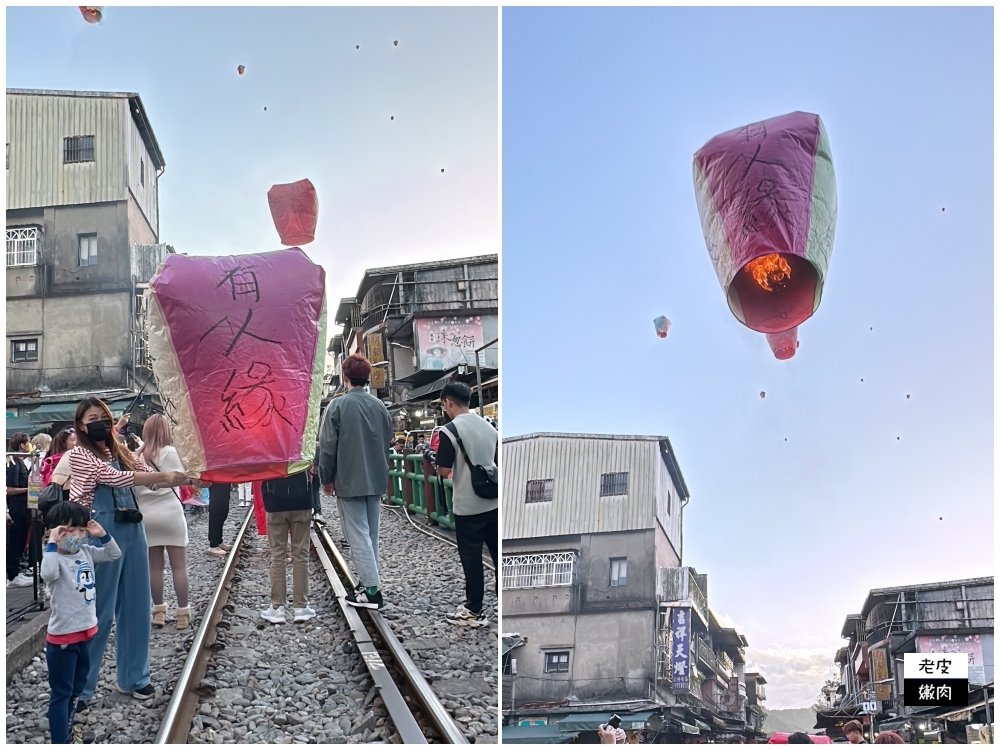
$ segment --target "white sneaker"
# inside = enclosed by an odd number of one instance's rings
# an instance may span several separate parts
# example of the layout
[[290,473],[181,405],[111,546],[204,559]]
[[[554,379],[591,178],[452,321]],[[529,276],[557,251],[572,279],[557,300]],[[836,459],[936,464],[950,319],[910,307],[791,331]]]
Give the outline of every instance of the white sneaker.
[[472,627],[482,627],[488,624],[488,617],[485,606],[480,613],[475,613],[470,610],[463,604],[459,608],[455,614],[450,616],[446,617],[446,621],[455,625],[462,625]]
[[313,515],[313,520],[319,523],[324,524],[326,523],[326,519],[321,515],[323,514],[315,513]]
[[26,587],[33,586],[33,578],[22,573],[19,573],[14,579],[8,582],[8,587]]
[[280,605],[276,610],[273,605],[260,613],[262,618],[270,622],[278,624],[286,624],[286,617],[284,607]]
[[294,608],[294,622],[304,622],[317,616],[317,613],[308,604],[303,608]]

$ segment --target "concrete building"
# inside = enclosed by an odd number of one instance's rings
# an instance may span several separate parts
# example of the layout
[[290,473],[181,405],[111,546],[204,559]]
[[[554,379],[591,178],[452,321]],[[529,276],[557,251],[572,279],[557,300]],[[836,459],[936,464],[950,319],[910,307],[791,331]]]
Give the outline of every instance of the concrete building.
[[[992,684],[994,680],[994,577],[876,589],[870,591],[859,613],[846,616],[841,635],[848,643],[835,654],[835,663],[841,668],[840,685],[832,707],[817,714],[817,727],[827,728],[829,736],[837,736],[843,724],[853,718],[876,726],[878,730],[892,729],[903,733],[909,741],[931,742],[943,740],[942,735],[965,742],[965,725],[985,722],[986,712],[984,690],[989,692],[992,716]],[[939,653],[944,652],[968,653],[969,659],[970,707],[961,710],[945,707],[908,707],[903,704],[903,655],[907,653]],[[865,712],[863,703],[875,703],[876,713]]]
[[[331,339],[329,351],[339,359],[361,350],[374,364],[372,392],[390,405],[397,431],[429,431],[435,426],[437,413],[431,403],[449,380],[460,379],[472,387],[474,410],[483,398],[484,416],[496,417],[499,387],[498,258],[497,254],[366,270],[355,297],[341,300],[333,319],[343,327],[340,335]],[[333,366],[331,396],[335,398],[340,388],[339,365]]]
[[623,716],[644,742],[706,741],[708,737],[752,736],[744,671],[746,638],[721,625],[708,606],[708,578],[683,565],[683,513],[690,496],[669,439],[661,436],[574,435],[542,433],[504,439],[503,552],[502,566],[505,668],[504,741],[544,741],[556,723],[563,733],[591,732],[613,712]]
[[83,395],[93,394],[123,404],[141,389],[150,375],[141,295],[150,278],[171,248],[159,243],[158,180],[166,164],[137,93],[66,92],[7,89],[6,313],[8,430],[36,431],[72,418],[72,408]]

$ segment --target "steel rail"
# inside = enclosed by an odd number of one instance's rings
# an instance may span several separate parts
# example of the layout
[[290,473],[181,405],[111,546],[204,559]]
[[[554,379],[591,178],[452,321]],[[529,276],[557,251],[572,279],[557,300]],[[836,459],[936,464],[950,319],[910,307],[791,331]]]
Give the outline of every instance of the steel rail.
[[[419,670],[387,622],[378,611],[365,610],[376,628],[381,640],[401,674],[411,687],[413,695],[420,704],[429,720],[447,744],[469,744],[463,733]],[[343,577],[348,581],[352,589],[357,585],[357,580],[350,571],[345,559],[325,528],[319,524],[315,524],[315,534]]]
[[216,641],[218,622],[222,619],[223,609],[228,599],[233,577],[236,571],[238,557],[253,515],[252,509],[248,509],[247,515],[240,528],[231,550],[224,563],[224,567],[201,624],[196,633],[180,676],[176,681],[171,699],[153,744],[186,744],[194,716],[198,708],[198,696],[194,691],[206,674],[210,648]]

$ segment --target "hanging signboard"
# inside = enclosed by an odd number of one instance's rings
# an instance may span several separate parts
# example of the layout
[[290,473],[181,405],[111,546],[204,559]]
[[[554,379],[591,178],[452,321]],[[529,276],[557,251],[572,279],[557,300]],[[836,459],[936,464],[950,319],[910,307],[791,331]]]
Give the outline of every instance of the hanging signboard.
[[367,355],[370,362],[374,365],[386,361],[384,342],[382,333],[375,333],[367,335],[366,339]]
[[480,316],[428,318],[417,319],[415,327],[418,359],[420,369],[445,371],[462,364],[472,367],[476,364],[476,350],[484,345],[483,322]]
[[963,653],[968,655],[968,680],[971,685],[982,685],[986,683],[984,659],[981,638],[979,634],[960,635],[950,635],[920,636],[916,639],[919,653],[945,653],[954,654]]
[[370,384],[371,388],[381,389],[386,387],[386,371],[384,367],[373,367],[370,376]]
[[690,676],[690,609],[683,607],[675,607],[672,611],[671,660],[672,685],[674,691],[688,691]]
[[875,649],[871,652],[873,672],[875,683],[875,699],[879,701],[887,701],[891,700],[891,693],[889,681],[888,658],[886,648]]

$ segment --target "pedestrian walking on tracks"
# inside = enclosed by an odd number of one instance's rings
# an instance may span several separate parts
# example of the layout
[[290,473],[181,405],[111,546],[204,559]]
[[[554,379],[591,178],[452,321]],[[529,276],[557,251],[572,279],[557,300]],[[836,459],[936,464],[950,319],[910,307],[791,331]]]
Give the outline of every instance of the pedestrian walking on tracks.
[[498,502],[495,484],[492,492],[481,490],[487,497],[481,496],[474,485],[473,470],[487,467],[491,469],[497,465],[498,433],[489,423],[469,410],[471,391],[464,383],[450,382],[441,392],[442,408],[451,421],[441,429],[436,458],[439,476],[443,477],[452,472],[456,541],[466,581],[466,601],[447,621],[451,623],[479,627],[487,624],[487,616],[483,606],[484,585],[483,544],[488,548],[496,570],[498,561]]
[[209,488],[209,526],[208,530],[209,546],[205,553],[215,557],[224,558],[232,548],[232,545],[223,543],[223,529],[229,513],[233,485],[228,483],[216,483]]
[[304,622],[315,617],[317,613],[308,605],[308,588],[309,536],[312,513],[312,495],[310,474],[308,470],[286,477],[262,482],[261,489],[266,515],[268,541],[271,553],[270,578],[270,594],[271,606],[261,613],[262,619],[281,624],[287,621],[284,607],[287,597],[287,572],[286,568],[289,536],[291,540],[291,556],[293,567],[293,618],[295,622]]
[[[98,631],[98,619],[95,601],[95,567],[116,560],[121,556],[121,550],[111,535],[78,504],[61,501],[50,509],[46,519],[50,532],[41,565],[41,576],[51,589],[51,612],[46,629],[46,657],[50,690],[48,716],[52,744],[70,744],[77,701],[83,691],[90,669],[91,656],[89,643]],[[85,544],[88,538],[99,540],[100,546]]]
[[98,398],[86,398],[77,405],[74,424],[79,445],[69,453],[72,477],[70,499],[88,509],[92,518],[113,536],[122,552],[121,557],[97,568],[95,573],[98,632],[89,643],[90,669],[77,709],[83,711],[96,692],[104,654],[113,624],[116,631],[117,690],[145,701],[155,696],[155,691],[150,681],[151,597],[147,542],[133,490],[135,486],[178,487],[190,481],[181,472],[153,472],[141,458],[136,458],[119,443],[112,431],[112,415],[106,404]]
[[9,450],[16,455],[7,457],[6,476],[7,520],[6,557],[7,579],[9,587],[23,587],[32,586],[34,582],[32,577],[21,572],[21,561],[31,528],[31,517],[28,504],[29,469],[20,453],[28,454],[30,446],[30,437],[25,433],[14,433],[9,442]]
[[342,365],[347,394],[331,402],[323,417],[320,434],[320,451],[319,470],[324,493],[329,496],[336,492],[342,527],[350,544],[351,555],[360,583],[345,599],[348,605],[378,610],[383,604],[378,564],[380,504],[388,481],[388,449],[392,436],[392,422],[385,405],[364,390],[370,379],[372,365],[364,356],[356,353],[345,359]]
[[[185,630],[190,626],[189,586],[186,562],[186,549],[189,539],[182,501],[178,491],[173,488],[154,489],[140,486],[136,491],[139,508],[143,515],[143,525],[147,539],[152,601],[152,625],[159,628],[165,625],[167,606],[164,601],[164,570],[167,557],[170,563],[175,594],[177,598],[176,630]],[[142,432],[143,445],[138,454],[153,470],[184,472],[184,467],[172,442],[169,423],[163,414],[154,414],[146,420]]]

